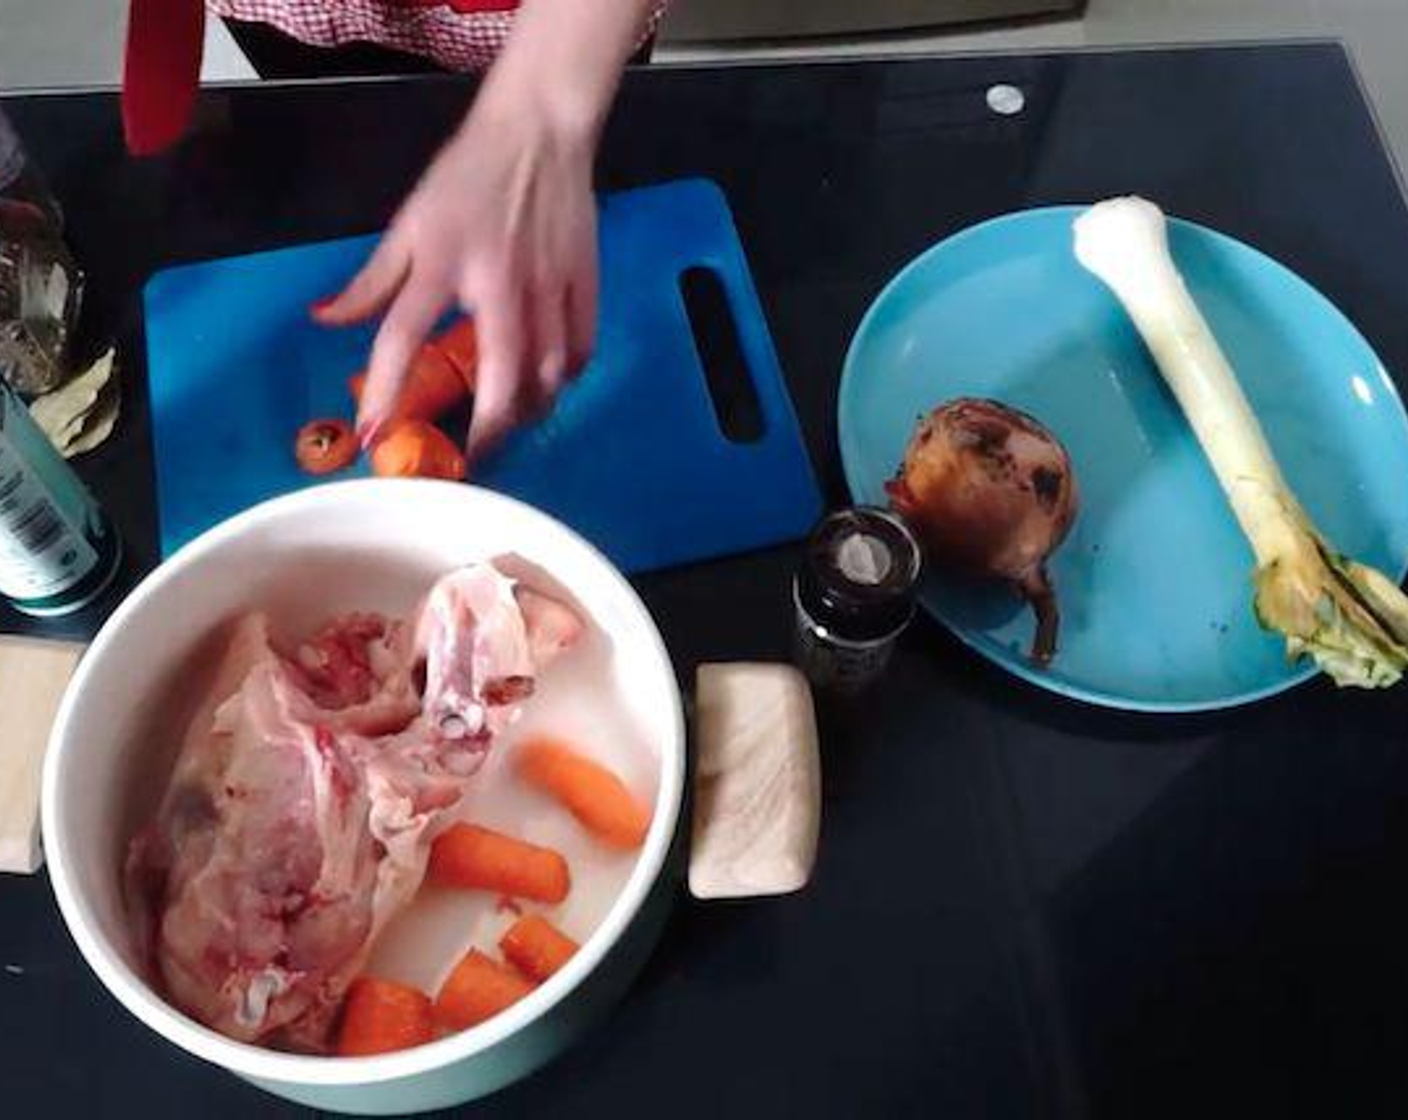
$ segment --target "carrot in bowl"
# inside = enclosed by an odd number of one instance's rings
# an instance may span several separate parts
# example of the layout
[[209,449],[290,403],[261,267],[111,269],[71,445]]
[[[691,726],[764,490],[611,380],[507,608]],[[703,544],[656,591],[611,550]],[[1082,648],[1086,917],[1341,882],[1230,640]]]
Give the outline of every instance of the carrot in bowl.
[[371,460],[374,473],[382,477],[419,477],[460,480],[465,476],[466,462],[462,451],[445,433],[426,420],[396,420],[371,449]]
[[563,967],[579,948],[578,943],[540,915],[530,914],[519,917],[500,939],[499,944],[506,959],[525,976],[536,982],[543,982]]
[[633,849],[642,844],[649,829],[651,814],[634,796],[618,776],[605,767],[555,740],[542,738],[525,741],[515,753],[518,772],[528,782],[558,800],[585,827],[603,842],[618,848]]
[[[417,351],[398,399],[392,418],[399,419],[433,421],[467,398],[469,388],[457,365],[439,346],[429,342]],[[348,387],[355,401],[360,404],[367,377],[364,371],[349,379]]]
[[390,980],[362,975],[351,984],[345,1000],[337,1038],[336,1053],[341,1056],[363,1056],[400,1050],[431,1041],[435,1035],[431,1001],[424,993],[413,987]]
[[495,961],[477,949],[471,949],[454,968],[441,987],[434,1004],[435,1019],[446,1029],[461,1030],[481,1023],[502,1011],[531,992],[534,985],[514,971]]
[[475,825],[456,823],[432,843],[428,873],[431,881],[443,886],[484,890],[556,904],[566,899],[571,883],[568,864],[560,853]]

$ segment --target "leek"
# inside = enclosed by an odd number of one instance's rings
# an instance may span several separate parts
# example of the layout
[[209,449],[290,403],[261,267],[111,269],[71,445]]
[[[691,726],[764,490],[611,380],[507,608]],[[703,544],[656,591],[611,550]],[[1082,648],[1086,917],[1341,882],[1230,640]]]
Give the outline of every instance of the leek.
[[1308,655],[1341,686],[1384,687],[1398,682],[1408,664],[1408,599],[1396,583],[1377,570],[1340,555],[1319,532],[1286,483],[1258,421],[1212,331],[1193,300],[1169,252],[1165,217],[1157,206],[1139,197],[1102,201],[1075,219],[1074,240],[1076,259],[1110,288],[1131,318],[1190,423],[1254,552],[1254,611],[1263,628],[1283,634],[1292,661]]

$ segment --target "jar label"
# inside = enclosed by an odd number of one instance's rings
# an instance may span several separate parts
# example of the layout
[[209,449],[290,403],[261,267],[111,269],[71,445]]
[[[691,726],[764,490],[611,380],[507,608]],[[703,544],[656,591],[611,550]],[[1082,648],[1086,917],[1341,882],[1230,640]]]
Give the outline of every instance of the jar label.
[[51,597],[77,584],[96,567],[101,556],[90,541],[102,532],[96,505],[9,388],[0,385],[0,594],[19,601]]
[[857,691],[878,677],[887,666],[894,646],[893,637],[870,643],[837,643],[817,633],[808,620],[800,619],[797,629],[797,659],[804,673],[814,685],[843,692]]

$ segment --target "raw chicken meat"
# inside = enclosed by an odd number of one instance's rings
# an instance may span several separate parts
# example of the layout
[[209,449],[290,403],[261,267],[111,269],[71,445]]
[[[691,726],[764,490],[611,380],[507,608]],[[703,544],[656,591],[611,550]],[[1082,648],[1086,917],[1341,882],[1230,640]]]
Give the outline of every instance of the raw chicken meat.
[[194,713],[157,816],[131,843],[127,859],[129,906],[140,950],[171,1000],[201,1022],[233,1038],[314,1052],[324,1051],[341,999],[386,923],[411,899],[423,879],[429,844],[481,764],[495,734],[512,721],[545,665],[578,640],[583,624],[573,609],[518,584],[487,562],[457,570],[436,583],[411,625],[364,614],[339,618],[289,654],[282,650],[264,614],[249,614],[236,624],[208,694]]

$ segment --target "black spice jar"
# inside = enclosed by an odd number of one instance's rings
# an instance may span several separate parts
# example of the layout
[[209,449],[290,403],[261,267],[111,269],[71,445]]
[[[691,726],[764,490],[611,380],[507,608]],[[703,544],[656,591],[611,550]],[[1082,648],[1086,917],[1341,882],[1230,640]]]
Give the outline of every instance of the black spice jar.
[[879,507],[858,506],[830,513],[813,529],[792,586],[796,611],[796,654],[798,663],[814,686],[846,694],[860,691],[884,671],[896,641],[913,617],[923,560],[919,544],[900,516]]

